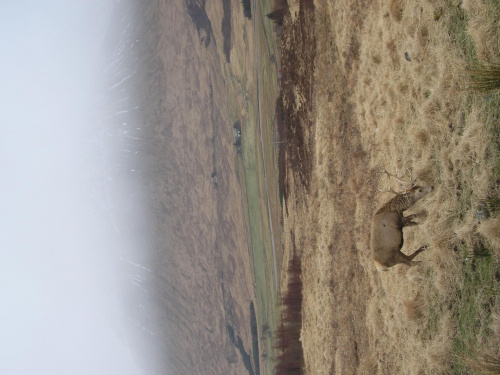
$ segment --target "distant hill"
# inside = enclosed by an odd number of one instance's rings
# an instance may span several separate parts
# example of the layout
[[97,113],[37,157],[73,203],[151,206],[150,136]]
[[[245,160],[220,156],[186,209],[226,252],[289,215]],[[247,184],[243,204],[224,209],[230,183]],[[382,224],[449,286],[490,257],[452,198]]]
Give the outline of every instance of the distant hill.
[[[118,233],[137,233],[137,242],[125,245],[122,260],[127,289],[125,307],[127,318],[133,327],[132,343],[147,374],[244,374],[253,371],[248,362],[255,344],[252,340],[250,302],[254,298],[239,185],[236,177],[232,125],[228,117],[222,63],[229,60],[228,44],[216,39],[215,27],[221,28],[221,20],[211,20],[203,2],[175,0],[165,2],[128,0],[117,3],[113,17],[116,22],[109,29],[103,47],[106,57],[102,64],[104,96],[97,103],[101,113],[95,125],[96,139],[103,147],[96,161],[105,166],[100,172],[103,180],[102,193],[110,199],[105,209],[111,218],[118,218],[113,224]],[[128,188],[122,190],[128,204],[118,204],[115,185],[123,181]],[[110,154],[106,147],[110,139],[120,146]],[[145,208],[145,218],[134,217],[134,213]],[[217,183],[212,180],[215,172]],[[226,14],[225,25],[229,22]]]

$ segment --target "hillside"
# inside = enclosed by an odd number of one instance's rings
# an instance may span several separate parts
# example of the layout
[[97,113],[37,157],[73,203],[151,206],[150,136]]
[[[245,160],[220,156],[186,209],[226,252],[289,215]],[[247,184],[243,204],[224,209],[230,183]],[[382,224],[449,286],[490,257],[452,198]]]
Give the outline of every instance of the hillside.
[[[109,53],[103,64],[108,95],[104,98],[100,138],[105,145],[107,137],[118,138],[123,146],[112,155],[107,155],[104,162],[108,167],[107,181],[129,181],[130,191],[122,192],[129,197],[130,207],[117,207],[110,195],[109,213],[132,211],[137,206],[147,207],[147,218],[142,224],[129,214],[129,222],[113,223],[118,230],[146,232],[137,245],[144,250],[138,253],[126,250],[132,244],[124,245],[124,271],[130,290],[137,290],[127,303],[128,318],[137,323],[133,347],[141,352],[141,361],[152,374],[258,374],[254,361],[251,324],[255,325],[254,293],[240,187],[236,175],[232,125],[229,120],[223,67],[230,55],[231,35],[235,38],[242,32],[251,34],[251,23],[244,18],[241,3],[235,2],[215,5],[202,2],[176,0],[167,2],[153,1],[143,2],[121,1],[115,9],[117,24],[110,28],[104,48]],[[227,31],[227,24],[241,22],[239,32]],[[226,26],[226,35],[221,35],[223,21]],[[245,44],[241,44],[242,53],[247,53]]]
[[[498,196],[498,91],[474,90],[474,83],[480,73],[469,68],[498,61],[499,51],[498,15],[500,11],[496,2],[446,1],[419,3],[402,0],[387,2],[359,0],[355,1],[315,2],[315,9],[311,12],[306,1],[291,1],[283,25],[283,63],[287,175],[284,220],[285,261],[295,254],[301,257],[303,290],[301,342],[304,352],[305,374],[472,374],[488,358],[498,361],[499,319],[498,275],[500,254],[498,217],[478,217],[477,210],[482,199]],[[402,191],[397,181],[380,172],[386,170],[435,189],[407,213],[423,212],[418,226],[405,228],[403,252],[409,254],[421,246],[428,247],[417,259],[423,263],[413,267],[398,265],[386,272],[377,272],[371,259],[370,246],[371,219],[379,207],[391,198],[388,187]]]

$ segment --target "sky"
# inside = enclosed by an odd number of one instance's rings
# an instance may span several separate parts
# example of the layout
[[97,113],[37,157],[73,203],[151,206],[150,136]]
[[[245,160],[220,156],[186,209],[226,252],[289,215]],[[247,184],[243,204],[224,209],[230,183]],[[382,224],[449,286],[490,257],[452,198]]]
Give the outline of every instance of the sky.
[[84,156],[88,149],[87,133],[95,86],[99,46],[109,19],[109,10],[114,0],[1,0],[0,5],[0,128],[0,170],[2,175],[0,189],[0,297],[2,304],[0,311],[0,374],[141,374],[139,366],[128,344],[131,339],[119,296],[125,292],[116,258],[129,239],[111,230],[108,219],[96,220],[88,192],[99,183]]

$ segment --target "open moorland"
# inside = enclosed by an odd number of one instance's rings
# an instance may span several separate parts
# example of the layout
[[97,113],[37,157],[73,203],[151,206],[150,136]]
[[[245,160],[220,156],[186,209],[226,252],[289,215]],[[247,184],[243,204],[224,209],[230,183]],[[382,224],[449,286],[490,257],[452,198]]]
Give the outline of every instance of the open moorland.
[[[282,49],[283,94],[286,132],[286,178],[283,182],[284,197],[284,266],[295,254],[300,257],[303,288],[301,341],[304,357],[303,368],[307,374],[485,374],[489,362],[498,362],[500,357],[500,221],[497,205],[490,205],[490,216],[482,216],[481,200],[497,197],[500,159],[498,128],[500,98],[498,92],[477,87],[481,69],[500,60],[500,4],[494,0],[478,1],[341,0],[324,2],[289,1],[283,24]],[[380,172],[385,170],[427,186],[434,186],[434,191],[416,204],[408,213],[423,212],[419,225],[404,229],[404,253],[409,254],[424,244],[428,248],[416,258],[422,262],[414,267],[398,265],[385,272],[378,272],[371,259],[370,246],[371,219],[379,207],[393,196],[387,189],[402,190],[395,180]],[[282,272],[282,285],[286,285],[287,275]]]

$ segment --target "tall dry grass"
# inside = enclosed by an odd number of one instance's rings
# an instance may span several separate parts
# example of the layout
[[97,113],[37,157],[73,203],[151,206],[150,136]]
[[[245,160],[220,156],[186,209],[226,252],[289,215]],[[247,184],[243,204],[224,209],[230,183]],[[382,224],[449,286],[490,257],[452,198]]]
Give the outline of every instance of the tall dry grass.
[[499,3],[494,0],[485,1],[465,0],[460,5],[468,18],[467,27],[467,32],[473,41],[474,46],[477,59],[481,62],[488,62],[497,61],[500,55],[500,36],[498,32],[498,26],[497,22],[499,13]]
[[491,63],[487,64],[479,64],[467,68],[467,73],[470,77],[467,87],[470,89],[480,92],[486,93],[497,90],[500,90],[500,64]]
[[496,375],[500,374],[500,357],[498,354],[484,353],[479,354],[474,352],[474,355],[462,358],[458,358],[466,367],[475,371],[483,375]]

